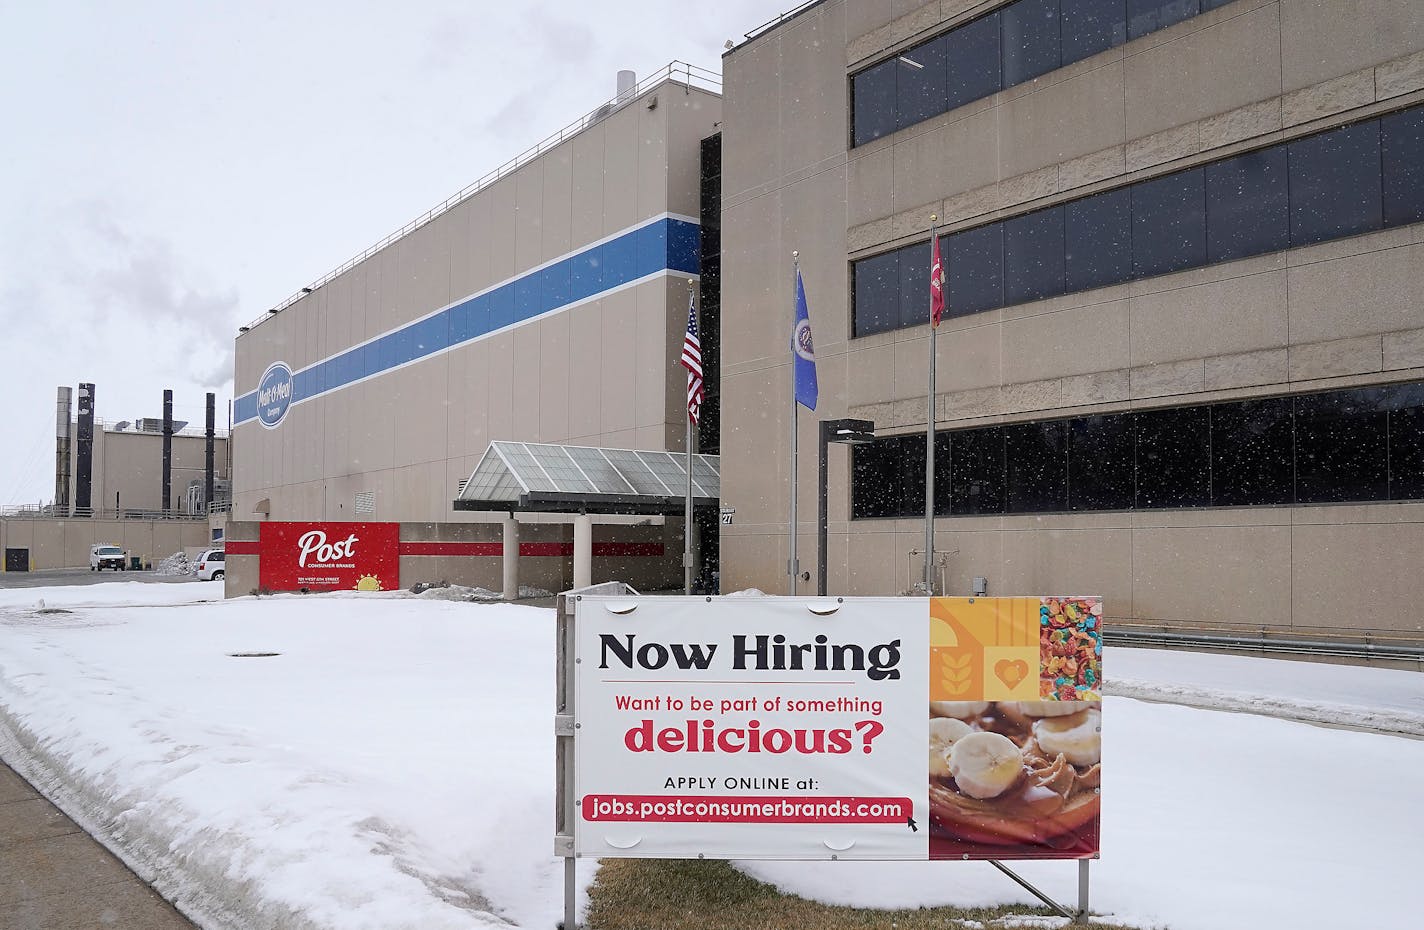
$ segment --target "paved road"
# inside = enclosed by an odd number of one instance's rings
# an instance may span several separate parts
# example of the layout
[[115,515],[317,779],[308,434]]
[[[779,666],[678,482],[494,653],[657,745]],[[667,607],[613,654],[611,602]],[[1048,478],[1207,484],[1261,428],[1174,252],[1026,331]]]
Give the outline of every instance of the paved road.
[[0,572],[0,589],[51,586],[86,585],[104,582],[131,581],[158,583],[198,583],[194,575],[159,575],[153,572],[135,571],[110,571],[96,572],[85,568],[46,569],[33,572]]
[[92,930],[119,928],[123,930],[191,930],[194,926],[118,860],[0,761],[0,926],[9,930]]

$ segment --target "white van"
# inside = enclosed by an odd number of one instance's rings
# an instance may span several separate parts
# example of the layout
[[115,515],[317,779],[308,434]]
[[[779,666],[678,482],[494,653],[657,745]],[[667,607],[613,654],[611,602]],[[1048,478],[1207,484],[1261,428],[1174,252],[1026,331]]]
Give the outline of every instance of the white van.
[[109,568],[126,572],[127,566],[124,549],[110,545],[96,545],[91,547],[90,558],[90,565],[91,571],[101,571],[105,568]]
[[195,572],[199,580],[222,580],[225,575],[225,553],[222,548],[206,550],[199,555],[195,564]]

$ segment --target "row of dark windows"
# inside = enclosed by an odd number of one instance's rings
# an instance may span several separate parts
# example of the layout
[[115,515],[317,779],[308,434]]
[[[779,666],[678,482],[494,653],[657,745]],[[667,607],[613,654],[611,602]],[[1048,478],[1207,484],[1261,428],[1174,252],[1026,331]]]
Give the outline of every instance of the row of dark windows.
[[[1128,412],[945,432],[936,434],[935,512],[940,515],[1028,513],[1354,502],[1424,498],[1424,381],[1409,384],[1177,408]],[[924,516],[925,440],[924,433],[882,438],[853,450],[851,515],[855,518],[895,518]]]
[[906,50],[899,55],[852,76],[852,145],[859,145],[927,119],[1172,24],[1226,4],[1229,0],[1017,0],[994,12]]
[[[946,279],[946,312],[952,317],[1424,220],[1424,107],[1416,107],[941,237]],[[928,322],[930,246],[928,241],[853,262],[853,334],[859,336]]]

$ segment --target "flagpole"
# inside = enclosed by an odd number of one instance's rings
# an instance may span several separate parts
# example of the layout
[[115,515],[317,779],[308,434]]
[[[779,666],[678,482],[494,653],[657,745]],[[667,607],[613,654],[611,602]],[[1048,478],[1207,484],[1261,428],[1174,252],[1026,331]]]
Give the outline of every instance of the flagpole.
[[791,427],[790,446],[790,499],[788,572],[790,576],[789,595],[797,595],[798,570],[797,553],[797,476],[798,438],[798,406],[796,388],[795,334],[798,320],[797,315],[799,268],[799,250],[794,250],[793,254],[792,308],[793,314],[792,349],[790,373]]
[[[925,502],[925,546],[924,579],[925,591],[928,596],[934,596],[935,590],[933,571],[934,549],[934,510],[935,486],[934,482],[935,442],[936,344],[937,328],[932,309],[930,323],[927,410]],[[935,255],[937,242],[937,215],[931,214],[931,255]],[[943,269],[939,268],[941,295],[943,292]]]
[[[692,418],[690,410],[685,419],[686,431],[685,446],[687,479],[685,505],[684,546],[683,562],[684,566],[684,583],[685,595],[691,596],[693,581],[693,470],[694,440],[692,426]],[[688,278],[689,304],[695,303],[693,279]],[[690,382],[694,375],[689,370],[688,377]]]

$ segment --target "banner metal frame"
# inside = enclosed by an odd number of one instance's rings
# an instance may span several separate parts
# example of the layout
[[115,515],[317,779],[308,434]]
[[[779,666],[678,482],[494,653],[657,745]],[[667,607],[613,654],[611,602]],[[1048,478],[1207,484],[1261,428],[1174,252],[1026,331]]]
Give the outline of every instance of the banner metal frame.
[[[574,829],[579,807],[575,792],[575,733],[578,727],[575,717],[576,644],[575,629],[576,605],[583,595],[639,596],[638,592],[627,584],[614,581],[562,592],[556,597],[556,705],[554,721],[556,778],[554,854],[564,859],[563,912],[562,930],[577,930],[577,886]],[[1057,913],[1076,923],[1088,917],[1090,886],[1090,859],[1078,859],[1077,910],[1069,910],[996,859],[986,859],[990,864]]]

